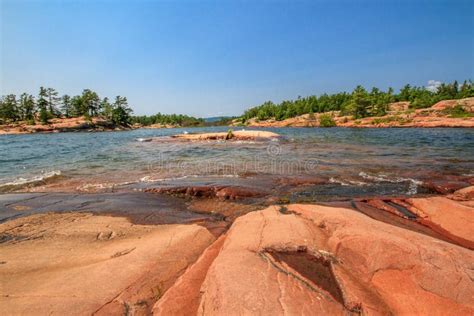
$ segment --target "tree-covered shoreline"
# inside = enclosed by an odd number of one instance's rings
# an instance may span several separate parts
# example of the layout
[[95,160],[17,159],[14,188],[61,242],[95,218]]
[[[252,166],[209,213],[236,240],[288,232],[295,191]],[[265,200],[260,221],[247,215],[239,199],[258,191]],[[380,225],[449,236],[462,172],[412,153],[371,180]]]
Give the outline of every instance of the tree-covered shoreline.
[[95,92],[89,89],[84,89],[82,94],[74,96],[64,95],[60,96],[56,89],[40,87],[39,92],[37,97],[27,93],[23,93],[18,97],[13,94],[3,96],[0,100],[0,124],[13,123],[23,121],[30,125],[34,125],[38,122],[44,125],[49,124],[50,119],[59,118],[64,118],[85,117],[86,120],[90,120],[94,117],[100,117],[105,119],[118,126],[128,126],[131,122],[131,117],[132,109],[130,108],[126,97],[116,96],[112,103],[107,97],[102,98]]
[[[38,97],[24,92],[19,96],[12,94],[2,96],[0,100],[0,124],[16,123],[23,122],[29,125],[34,125],[38,123],[45,125],[49,124],[51,119],[83,117],[89,122],[95,117],[104,119],[115,126],[168,126],[193,127],[230,125],[234,119],[241,123],[245,123],[251,119],[262,121],[272,119],[279,121],[306,114],[322,113],[338,111],[340,116],[351,116],[355,119],[386,115],[389,109],[389,105],[394,102],[409,102],[412,109],[427,108],[439,101],[453,99],[460,99],[474,96],[474,83],[470,80],[466,80],[460,86],[457,81],[447,84],[441,84],[433,90],[421,87],[406,85],[396,94],[391,87],[384,91],[374,87],[369,91],[359,85],[350,93],[345,92],[299,97],[295,100],[285,100],[278,104],[268,101],[259,106],[248,109],[239,117],[226,117],[211,121],[182,114],[165,114],[159,113],[152,115],[132,116],[133,110],[129,105],[126,97],[118,96],[111,102],[107,96],[102,98],[95,92],[89,89],[84,89],[80,95],[71,96],[66,94],[61,96],[55,89],[51,88],[40,87]],[[329,116],[324,118],[323,126],[335,126],[334,120]]]
[[314,95],[306,97],[299,97],[295,100],[286,100],[278,104],[268,101],[259,106],[253,107],[245,111],[239,120],[243,123],[251,119],[263,120],[274,119],[278,121],[306,114],[321,113],[339,111],[341,115],[345,115],[352,116],[357,119],[365,117],[376,116],[383,116],[387,114],[390,103],[406,101],[410,102],[410,107],[414,109],[427,108],[442,100],[457,99],[465,98],[474,96],[474,83],[470,80],[466,80],[460,86],[457,81],[449,84],[440,84],[433,92],[424,87],[412,86],[408,84],[401,88],[399,94],[394,94],[393,88],[388,88],[386,92],[374,87],[369,92],[363,86],[357,86],[351,93],[343,92],[332,94],[323,94],[319,96]]
[[163,125],[188,127],[199,126],[222,125],[228,122],[224,120],[208,123],[205,119],[181,114],[166,114],[158,113],[154,115],[132,116],[133,111],[129,105],[126,97],[117,96],[112,103],[108,97],[101,98],[97,93],[89,89],[84,89],[81,95],[71,96],[66,94],[61,96],[55,89],[51,88],[40,87],[38,95],[34,96],[25,92],[19,96],[13,94],[5,95],[0,98],[0,124],[17,123],[23,122],[29,125],[34,125],[38,123],[45,125],[49,124],[51,119],[58,118],[70,118],[83,117],[90,122],[95,117],[104,119],[116,126],[129,126],[133,125],[138,126]]

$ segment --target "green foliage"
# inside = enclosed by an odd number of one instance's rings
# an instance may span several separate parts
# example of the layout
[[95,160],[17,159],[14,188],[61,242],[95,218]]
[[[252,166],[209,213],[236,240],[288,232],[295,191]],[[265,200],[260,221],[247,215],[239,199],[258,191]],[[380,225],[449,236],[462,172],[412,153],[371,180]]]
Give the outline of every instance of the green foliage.
[[347,112],[352,115],[356,118],[360,118],[368,116],[369,112],[369,107],[371,105],[367,91],[361,86],[359,86],[353,91],[351,100],[347,107]]
[[68,95],[63,95],[61,99],[62,103],[61,108],[61,110],[64,116],[67,118],[71,117],[71,116],[73,112],[71,100],[71,97]]
[[446,109],[444,112],[450,117],[453,118],[461,118],[474,117],[474,113],[471,113],[467,111],[459,104],[458,104],[454,106],[454,107]]
[[24,93],[20,96],[20,98],[19,111],[21,120],[25,120],[29,121],[34,120],[34,116],[35,106],[34,97],[31,95]]
[[330,114],[321,114],[319,117],[320,123],[319,127],[335,127],[336,125],[336,123]]
[[106,97],[100,102],[101,115],[107,119],[110,120],[112,119],[112,115],[113,107],[110,103],[107,97]]
[[66,95],[58,98],[58,93],[55,89],[51,88],[40,87],[39,93],[35,103],[35,97],[24,92],[17,101],[16,96],[12,94],[4,96],[0,99],[0,123],[23,121],[31,125],[35,124],[35,118],[40,120],[41,124],[48,124],[50,119],[54,117],[66,117],[66,118],[83,116],[88,121],[92,121],[93,117],[101,116],[117,125],[129,125],[131,121],[131,115],[132,111],[128,104],[127,99],[118,95],[114,103],[110,104],[107,98],[100,99],[97,93],[89,89],[84,89],[81,95],[72,96]]
[[113,105],[111,114],[112,116],[112,122],[116,125],[123,126],[127,126],[130,124],[131,120],[131,115],[132,111],[130,107],[128,106],[128,102],[126,97],[117,96]]
[[146,126],[155,124],[170,125],[185,127],[200,126],[204,125],[204,120],[200,118],[197,118],[185,115],[177,114],[170,114],[170,115],[158,113],[150,116],[136,116],[132,117],[132,123],[137,123]]
[[378,118],[374,118],[371,123],[374,125],[380,124],[384,124],[392,122],[396,122],[401,125],[407,124],[408,123],[412,121],[412,119],[406,118],[396,115],[392,116],[390,116]]
[[4,122],[14,122],[20,119],[20,114],[18,108],[18,103],[15,95],[11,94],[6,96],[2,97],[0,105],[0,116]]
[[46,108],[41,107],[40,110],[39,115],[40,121],[43,125],[47,125],[49,122],[49,115]]
[[279,121],[304,114],[313,113],[322,113],[332,111],[340,111],[342,115],[351,115],[356,118],[360,118],[372,116],[383,116],[387,114],[389,104],[398,101],[410,101],[410,107],[414,109],[429,107],[441,100],[450,99],[458,99],[474,96],[474,85],[470,79],[469,81],[464,81],[460,88],[456,81],[450,84],[441,84],[437,91],[430,91],[424,87],[420,87],[405,85],[398,94],[394,94],[392,88],[388,88],[386,92],[376,88],[372,88],[369,92],[361,86],[357,86],[350,94],[345,92],[333,94],[323,94],[319,96],[298,97],[296,100],[286,100],[278,104],[268,101],[259,106],[253,107],[245,111],[241,118],[243,123],[251,119],[261,120],[274,119]]
[[234,136],[233,132],[230,128],[228,131],[225,139],[228,140],[232,139]]
[[47,109],[48,105],[47,96],[47,91],[44,87],[40,87],[40,89],[38,97],[37,106],[39,111],[39,115],[40,121],[43,125],[48,124],[48,121],[49,117]]
[[[474,84],[470,79],[460,85],[456,81],[449,84],[441,84],[436,91],[431,91],[425,88],[407,85],[402,88],[398,94],[394,94],[390,87],[386,92],[373,87],[369,92],[361,86],[356,87],[351,93],[343,92],[332,94],[324,94],[317,96],[299,97],[295,100],[286,100],[278,104],[268,101],[259,106],[248,109],[239,119],[242,124],[251,119],[260,120],[266,120],[271,119],[282,120],[308,113],[313,119],[313,113],[322,113],[332,111],[339,111],[343,115],[353,115],[356,119],[371,116],[383,116],[387,113],[389,103],[397,101],[409,101],[411,109],[426,108],[441,100],[474,97]],[[0,123],[6,123],[20,121],[33,121],[38,118],[44,124],[48,124],[49,119],[55,117],[76,117],[83,116],[90,121],[94,117],[101,116],[108,120],[120,125],[127,125],[131,123],[138,123],[142,125],[163,124],[182,126],[227,125],[235,118],[227,118],[217,122],[207,123],[202,119],[190,116],[173,114],[167,115],[159,113],[151,116],[131,116],[132,112],[125,98],[120,97],[111,104],[107,98],[101,99],[97,93],[89,89],[84,89],[81,95],[72,96],[64,95],[58,98],[58,92],[52,88],[40,87],[39,95],[36,99],[31,95],[24,93],[18,98],[13,94],[0,97]],[[457,108],[448,114],[454,117],[465,117],[469,115]]]
[[52,117],[59,117],[61,114],[57,108],[58,102],[59,104],[60,98],[58,97],[58,93],[55,89],[51,88],[47,88],[46,91],[47,98],[48,102],[48,106],[49,116]]

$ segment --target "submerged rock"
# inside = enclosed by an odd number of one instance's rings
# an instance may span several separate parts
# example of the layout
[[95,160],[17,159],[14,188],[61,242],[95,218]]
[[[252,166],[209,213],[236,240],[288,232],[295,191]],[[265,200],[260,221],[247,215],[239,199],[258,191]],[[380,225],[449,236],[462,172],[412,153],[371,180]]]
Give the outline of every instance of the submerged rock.
[[212,198],[216,197],[225,200],[229,199],[232,200],[246,198],[254,198],[266,196],[269,193],[252,188],[248,188],[237,186],[180,186],[178,187],[173,187],[153,188],[147,189],[144,191],[149,192],[166,194],[175,195],[179,195],[191,197]]
[[455,191],[466,187],[470,185],[470,183],[464,181],[454,180],[436,180],[432,181],[427,181],[423,183],[423,186],[435,192],[442,194],[446,194],[455,192]]

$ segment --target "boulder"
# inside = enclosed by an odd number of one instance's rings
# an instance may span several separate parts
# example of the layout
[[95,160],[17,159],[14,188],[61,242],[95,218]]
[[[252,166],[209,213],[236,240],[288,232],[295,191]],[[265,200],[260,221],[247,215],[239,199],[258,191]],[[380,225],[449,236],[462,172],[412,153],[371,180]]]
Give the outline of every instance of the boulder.
[[[351,313],[374,314],[424,314],[457,315],[474,313],[472,274],[473,253],[469,250],[431,237],[374,220],[362,214],[346,208],[311,205],[290,205],[286,208],[273,206],[262,211],[250,213],[237,219],[228,232],[222,247],[203,278],[202,266],[192,267],[184,274],[178,287],[169,289],[177,296],[179,292],[186,297],[171,299],[166,295],[155,307],[156,314],[180,311],[178,303],[183,302],[185,312],[195,313],[199,296],[198,315],[275,314],[293,314],[310,315],[319,314],[346,315]],[[197,269],[199,277],[192,278]],[[192,302],[190,310],[185,302]]]

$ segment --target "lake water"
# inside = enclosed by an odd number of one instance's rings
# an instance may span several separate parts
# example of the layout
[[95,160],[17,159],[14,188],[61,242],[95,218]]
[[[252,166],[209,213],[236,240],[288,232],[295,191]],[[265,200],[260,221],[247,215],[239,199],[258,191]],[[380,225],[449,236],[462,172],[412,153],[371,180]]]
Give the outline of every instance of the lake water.
[[[391,188],[388,193],[399,193],[414,194],[422,181],[449,176],[474,176],[474,129],[408,129],[288,128],[265,129],[281,134],[282,138],[276,141],[187,142],[170,139],[170,135],[188,132],[226,131],[228,127],[211,127],[213,128],[146,129],[118,132],[34,134],[24,135],[0,135],[0,188],[22,187],[26,184],[42,183],[49,178],[67,185],[77,185],[76,189],[103,188],[109,186],[154,183],[169,181],[192,181],[198,183],[208,184],[211,179],[230,182],[254,181],[259,178],[279,179],[297,175],[328,178],[330,183],[341,187],[339,191],[352,187],[371,188],[372,183],[383,184]],[[139,142],[138,138],[153,138],[153,142]]]

